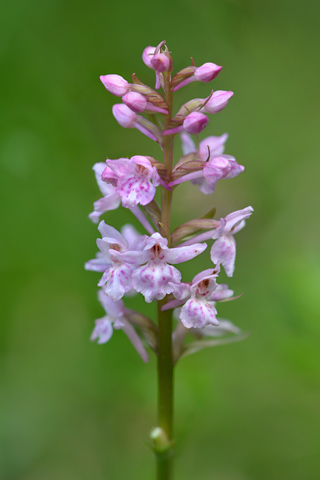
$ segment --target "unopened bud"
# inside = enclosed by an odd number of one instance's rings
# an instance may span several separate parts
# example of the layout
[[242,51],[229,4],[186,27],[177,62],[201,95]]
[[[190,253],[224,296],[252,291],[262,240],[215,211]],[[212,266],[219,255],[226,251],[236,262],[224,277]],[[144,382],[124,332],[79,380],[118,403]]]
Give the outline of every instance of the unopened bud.
[[183,127],[185,131],[191,134],[197,134],[201,132],[206,126],[207,125],[209,120],[208,120],[207,116],[199,112],[192,112],[192,113],[188,115],[185,119],[183,123]]
[[121,126],[125,128],[130,128],[134,127],[136,122],[137,116],[127,105],[123,104],[116,104],[112,106],[112,111],[115,118],[120,125]]
[[124,95],[128,92],[129,88],[129,83],[122,77],[118,75],[114,74],[107,74],[109,75],[100,76],[100,79],[103,84],[108,91],[114,95],[120,97]]
[[145,97],[139,93],[135,92],[128,92],[122,97],[122,101],[134,112],[138,113],[142,112],[146,109],[147,103],[147,101]]
[[153,446],[156,451],[162,451],[167,449],[170,447],[170,443],[168,437],[166,433],[162,428],[158,427],[156,427],[151,431],[150,436],[152,443]]
[[208,62],[199,67],[195,69],[194,76],[196,80],[207,83],[214,79],[218,74],[222,68],[222,67],[210,62]]
[[154,55],[156,47],[149,46],[145,48],[142,55],[143,62],[144,62],[146,66],[152,69],[154,68],[151,63],[151,61]]
[[168,70],[170,65],[170,61],[168,57],[164,54],[163,53],[159,53],[152,56],[151,57],[151,63],[152,67],[156,72],[160,73],[164,72]]
[[213,93],[211,97],[204,106],[201,110],[203,112],[213,114],[217,113],[224,109],[228,103],[229,99],[233,96],[233,92],[231,91],[224,91],[218,90]]

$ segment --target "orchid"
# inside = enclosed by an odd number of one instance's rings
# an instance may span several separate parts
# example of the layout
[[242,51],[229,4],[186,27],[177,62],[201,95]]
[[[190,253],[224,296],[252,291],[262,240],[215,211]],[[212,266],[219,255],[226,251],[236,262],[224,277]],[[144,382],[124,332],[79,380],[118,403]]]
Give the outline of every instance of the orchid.
[[131,208],[139,204],[146,205],[152,201],[156,192],[156,187],[161,183],[161,179],[156,169],[146,157],[138,155],[130,159],[121,158],[117,160],[106,160],[107,167],[102,172],[101,177],[104,182],[113,183],[116,187],[116,191],[120,198],[124,207]]
[[121,261],[136,265],[144,265],[135,269],[132,274],[133,282],[133,288],[144,295],[146,302],[149,303],[154,299],[161,300],[168,294],[173,292],[176,285],[180,283],[181,277],[181,273],[171,264],[178,264],[189,260],[202,253],[208,245],[204,244],[195,244],[189,247],[168,248],[168,240],[162,237],[159,233],[155,233],[145,241],[145,245],[143,251],[112,252],[114,256]]
[[198,159],[202,161],[201,169],[184,175],[168,184],[171,187],[190,180],[194,184],[198,185],[201,192],[205,194],[212,194],[215,190],[216,185],[219,180],[232,178],[244,171],[244,167],[238,164],[236,160],[233,156],[222,154],[224,150],[224,144],[228,136],[227,134],[217,137],[209,137],[200,143],[198,153],[193,142],[185,132],[182,137],[182,146],[185,154],[195,152]]
[[223,266],[228,276],[233,276],[235,266],[236,248],[236,244],[233,235],[241,230],[245,225],[245,219],[251,216],[254,209],[250,206],[246,208],[232,213],[226,216],[225,219],[221,219],[221,225],[213,234],[212,238],[217,239],[212,246],[210,254],[213,262],[220,262]]
[[[181,183],[192,181],[204,195],[213,194],[219,180],[234,178],[245,170],[234,157],[224,153],[228,133],[198,139],[209,124],[208,114],[217,114],[226,107],[233,94],[232,90],[209,90],[207,98],[193,98],[173,112],[173,97],[176,91],[194,81],[208,83],[216,78],[223,67],[209,61],[197,67],[195,61],[172,76],[173,60],[164,40],[155,47],[149,46],[144,49],[142,56],[144,64],[156,73],[155,89],[145,84],[133,73],[132,84],[117,74],[102,75],[100,79],[108,92],[123,100],[113,105],[112,112],[119,125],[124,128],[135,128],[159,145],[162,157],[136,154],[130,158],[107,159],[105,163],[96,163],[93,168],[102,197],[94,203],[93,211],[88,217],[96,224],[102,215],[121,206],[133,214],[146,233],[141,234],[130,224],[124,225],[120,232],[102,220],[97,227],[102,237],[97,239],[98,252],[95,258],[86,262],[85,269],[101,273],[98,296],[106,314],[96,322],[90,339],[100,344],[107,344],[116,329],[123,329],[144,362],[148,360],[147,347],[155,352],[157,359],[158,389],[158,425],[150,434],[151,446],[156,456],[158,480],[170,480],[173,452],[173,372],[175,364],[182,358],[205,348],[243,339],[246,335],[230,321],[218,318],[218,303],[236,299],[228,285],[218,283],[221,265],[229,278],[234,274],[236,249],[234,234],[241,230],[254,210],[250,206],[216,219],[216,210],[211,203],[199,217],[185,220],[172,231],[171,215],[175,202],[175,191]],[[202,254],[207,248],[207,241],[212,243],[206,269],[195,274],[191,282],[186,279],[177,266]],[[129,308],[131,293],[138,294],[135,300],[143,296],[146,303],[157,302],[157,320]],[[174,163],[174,138],[180,132],[183,156]],[[173,327],[172,318],[174,311],[178,322]],[[188,213],[188,197],[184,209]]]
[[105,164],[101,162],[96,164],[92,167],[95,173],[97,183],[103,196],[102,198],[94,202],[94,211],[88,216],[94,223],[98,223],[101,215],[102,214],[110,210],[113,210],[118,208],[120,204],[120,197],[115,188],[110,184],[105,183],[100,176],[105,168]]
[[[108,295],[115,301],[120,300],[125,293],[129,292],[132,288],[132,274],[134,270],[134,266],[118,259],[116,252],[123,252],[129,250],[129,243],[123,235],[111,226],[107,225],[102,221],[99,225],[98,229],[102,235],[102,239],[97,239],[97,243],[100,253],[97,258],[89,261],[85,265],[86,270],[90,270],[104,272],[98,284],[99,287],[104,287],[104,292]],[[138,252],[142,250],[146,236],[138,236],[130,247]]]
[[177,307],[184,304],[181,309],[179,317],[186,328],[203,328],[209,325],[220,325],[216,317],[217,313],[215,306],[215,302],[231,297],[234,291],[228,289],[228,285],[218,285],[216,279],[220,271],[219,263],[215,269],[208,269],[198,274],[194,277],[190,286],[183,291],[175,289],[174,295],[178,298],[166,304],[161,308],[164,310]]
[[139,336],[136,332],[134,328],[125,317],[127,312],[125,308],[124,303],[120,300],[115,302],[100,289],[98,292],[98,298],[106,313],[104,317],[95,321],[95,327],[90,338],[92,341],[97,340],[98,345],[108,342],[113,333],[113,329],[122,329],[128,337],[138,353],[145,362],[147,362],[149,357],[147,352]]

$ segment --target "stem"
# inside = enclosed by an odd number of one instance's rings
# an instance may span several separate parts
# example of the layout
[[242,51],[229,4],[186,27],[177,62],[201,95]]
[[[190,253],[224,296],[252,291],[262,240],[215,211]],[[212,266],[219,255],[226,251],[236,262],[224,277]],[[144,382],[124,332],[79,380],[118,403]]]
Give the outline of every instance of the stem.
[[[166,297],[162,300],[158,301],[158,426],[164,431],[168,441],[167,448],[161,451],[155,449],[157,464],[157,480],[172,480],[172,470],[173,450],[172,446],[173,428],[173,369],[172,346],[172,310],[161,312],[161,308],[167,301]],[[171,212],[172,192],[162,187],[161,224],[162,222],[161,235],[168,237],[168,243],[170,246],[170,232]],[[164,163],[170,177],[172,170],[174,136],[168,135],[164,137]],[[164,129],[167,129],[172,117],[172,93],[170,90],[170,75],[168,71],[164,73],[165,98],[168,106],[169,114],[165,116],[164,125]]]

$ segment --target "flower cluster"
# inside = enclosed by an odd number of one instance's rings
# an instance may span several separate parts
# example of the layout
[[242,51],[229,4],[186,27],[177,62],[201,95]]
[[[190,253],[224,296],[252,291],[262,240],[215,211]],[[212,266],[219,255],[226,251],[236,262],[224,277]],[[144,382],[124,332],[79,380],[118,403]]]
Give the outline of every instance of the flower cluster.
[[[214,212],[197,219],[193,219],[170,232],[170,213],[173,191],[180,183],[189,182],[198,186],[202,193],[209,195],[213,193],[219,180],[233,178],[243,172],[244,168],[233,156],[224,154],[225,144],[229,135],[209,136],[199,142],[197,135],[208,126],[210,114],[216,114],[224,109],[233,95],[232,91],[213,90],[205,99],[195,98],[183,105],[172,115],[172,94],[194,81],[209,83],[215,78],[223,68],[213,63],[206,63],[197,67],[192,59],[191,65],[172,75],[173,61],[165,42],[161,42],[157,47],[146,47],[141,57],[146,66],[155,71],[156,78],[155,89],[143,83],[133,74],[131,83],[117,74],[102,75],[100,79],[106,89],[123,101],[114,105],[112,111],[117,122],[124,128],[135,128],[158,144],[164,153],[164,161],[149,156],[135,155],[130,158],[107,159],[105,163],[96,163],[93,168],[102,197],[94,203],[93,211],[88,217],[97,224],[104,213],[122,207],[131,210],[146,232],[140,235],[132,226],[125,225],[120,232],[101,220],[98,227],[101,237],[97,239],[98,252],[96,258],[88,261],[84,268],[101,273],[99,299],[107,314],[97,321],[91,339],[103,343],[107,342],[115,329],[122,329],[145,362],[148,358],[144,340],[157,352],[157,326],[152,320],[125,307],[124,297],[136,293],[141,293],[147,303],[158,300],[162,311],[176,309],[179,321],[173,340],[183,338],[188,331],[197,336],[219,336],[230,333],[239,334],[239,329],[224,319],[220,325],[217,316],[217,302],[230,300],[236,298],[226,284],[218,284],[217,280],[222,266],[228,277],[232,277],[235,269],[236,246],[234,235],[242,229],[253,210],[250,206],[228,214],[220,219],[213,219]],[[183,280],[180,272],[175,266],[202,254],[212,240],[208,269],[196,274],[192,281]],[[172,166],[172,155],[167,155],[178,133],[181,138],[183,155],[176,164]],[[161,190],[162,202],[160,207],[155,198],[157,188]],[[164,92],[163,96],[159,91],[160,87]]]

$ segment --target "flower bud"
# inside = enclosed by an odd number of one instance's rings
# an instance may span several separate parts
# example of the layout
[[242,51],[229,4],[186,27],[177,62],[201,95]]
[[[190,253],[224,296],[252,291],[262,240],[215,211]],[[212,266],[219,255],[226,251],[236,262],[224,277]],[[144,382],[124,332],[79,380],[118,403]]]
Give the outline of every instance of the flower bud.
[[122,97],[122,101],[134,112],[138,113],[142,112],[146,109],[147,103],[147,101],[145,97],[139,93],[135,92],[128,92]]
[[158,427],[157,427],[152,430],[150,436],[153,446],[156,451],[163,451],[169,448],[170,446],[170,442],[166,433],[162,428]]
[[164,72],[168,70],[170,66],[170,61],[168,57],[164,54],[163,53],[159,53],[152,56],[151,57],[151,65],[154,70],[159,73],[160,73]]
[[108,91],[114,95],[120,97],[124,95],[128,92],[129,88],[129,83],[122,77],[116,74],[107,74],[109,75],[100,76],[100,79],[103,84]]
[[186,132],[193,134],[197,134],[201,132],[206,126],[207,125],[209,120],[208,120],[207,116],[202,113],[198,112],[192,112],[192,113],[188,115],[185,119],[183,123],[183,127]]
[[203,112],[213,114],[217,113],[224,109],[228,103],[229,99],[233,96],[233,92],[231,91],[226,91],[216,90],[212,95],[210,99],[205,104],[201,110]]
[[112,106],[112,111],[115,118],[120,125],[121,126],[125,128],[131,128],[135,126],[136,122],[137,116],[127,105],[123,104],[116,104]]
[[196,80],[207,83],[214,79],[218,74],[222,68],[222,67],[210,62],[208,62],[199,67],[195,69],[194,76]]
[[152,69],[154,68],[151,63],[151,61],[154,55],[155,51],[156,48],[154,47],[149,46],[145,48],[142,55],[143,62],[144,62],[146,66]]

